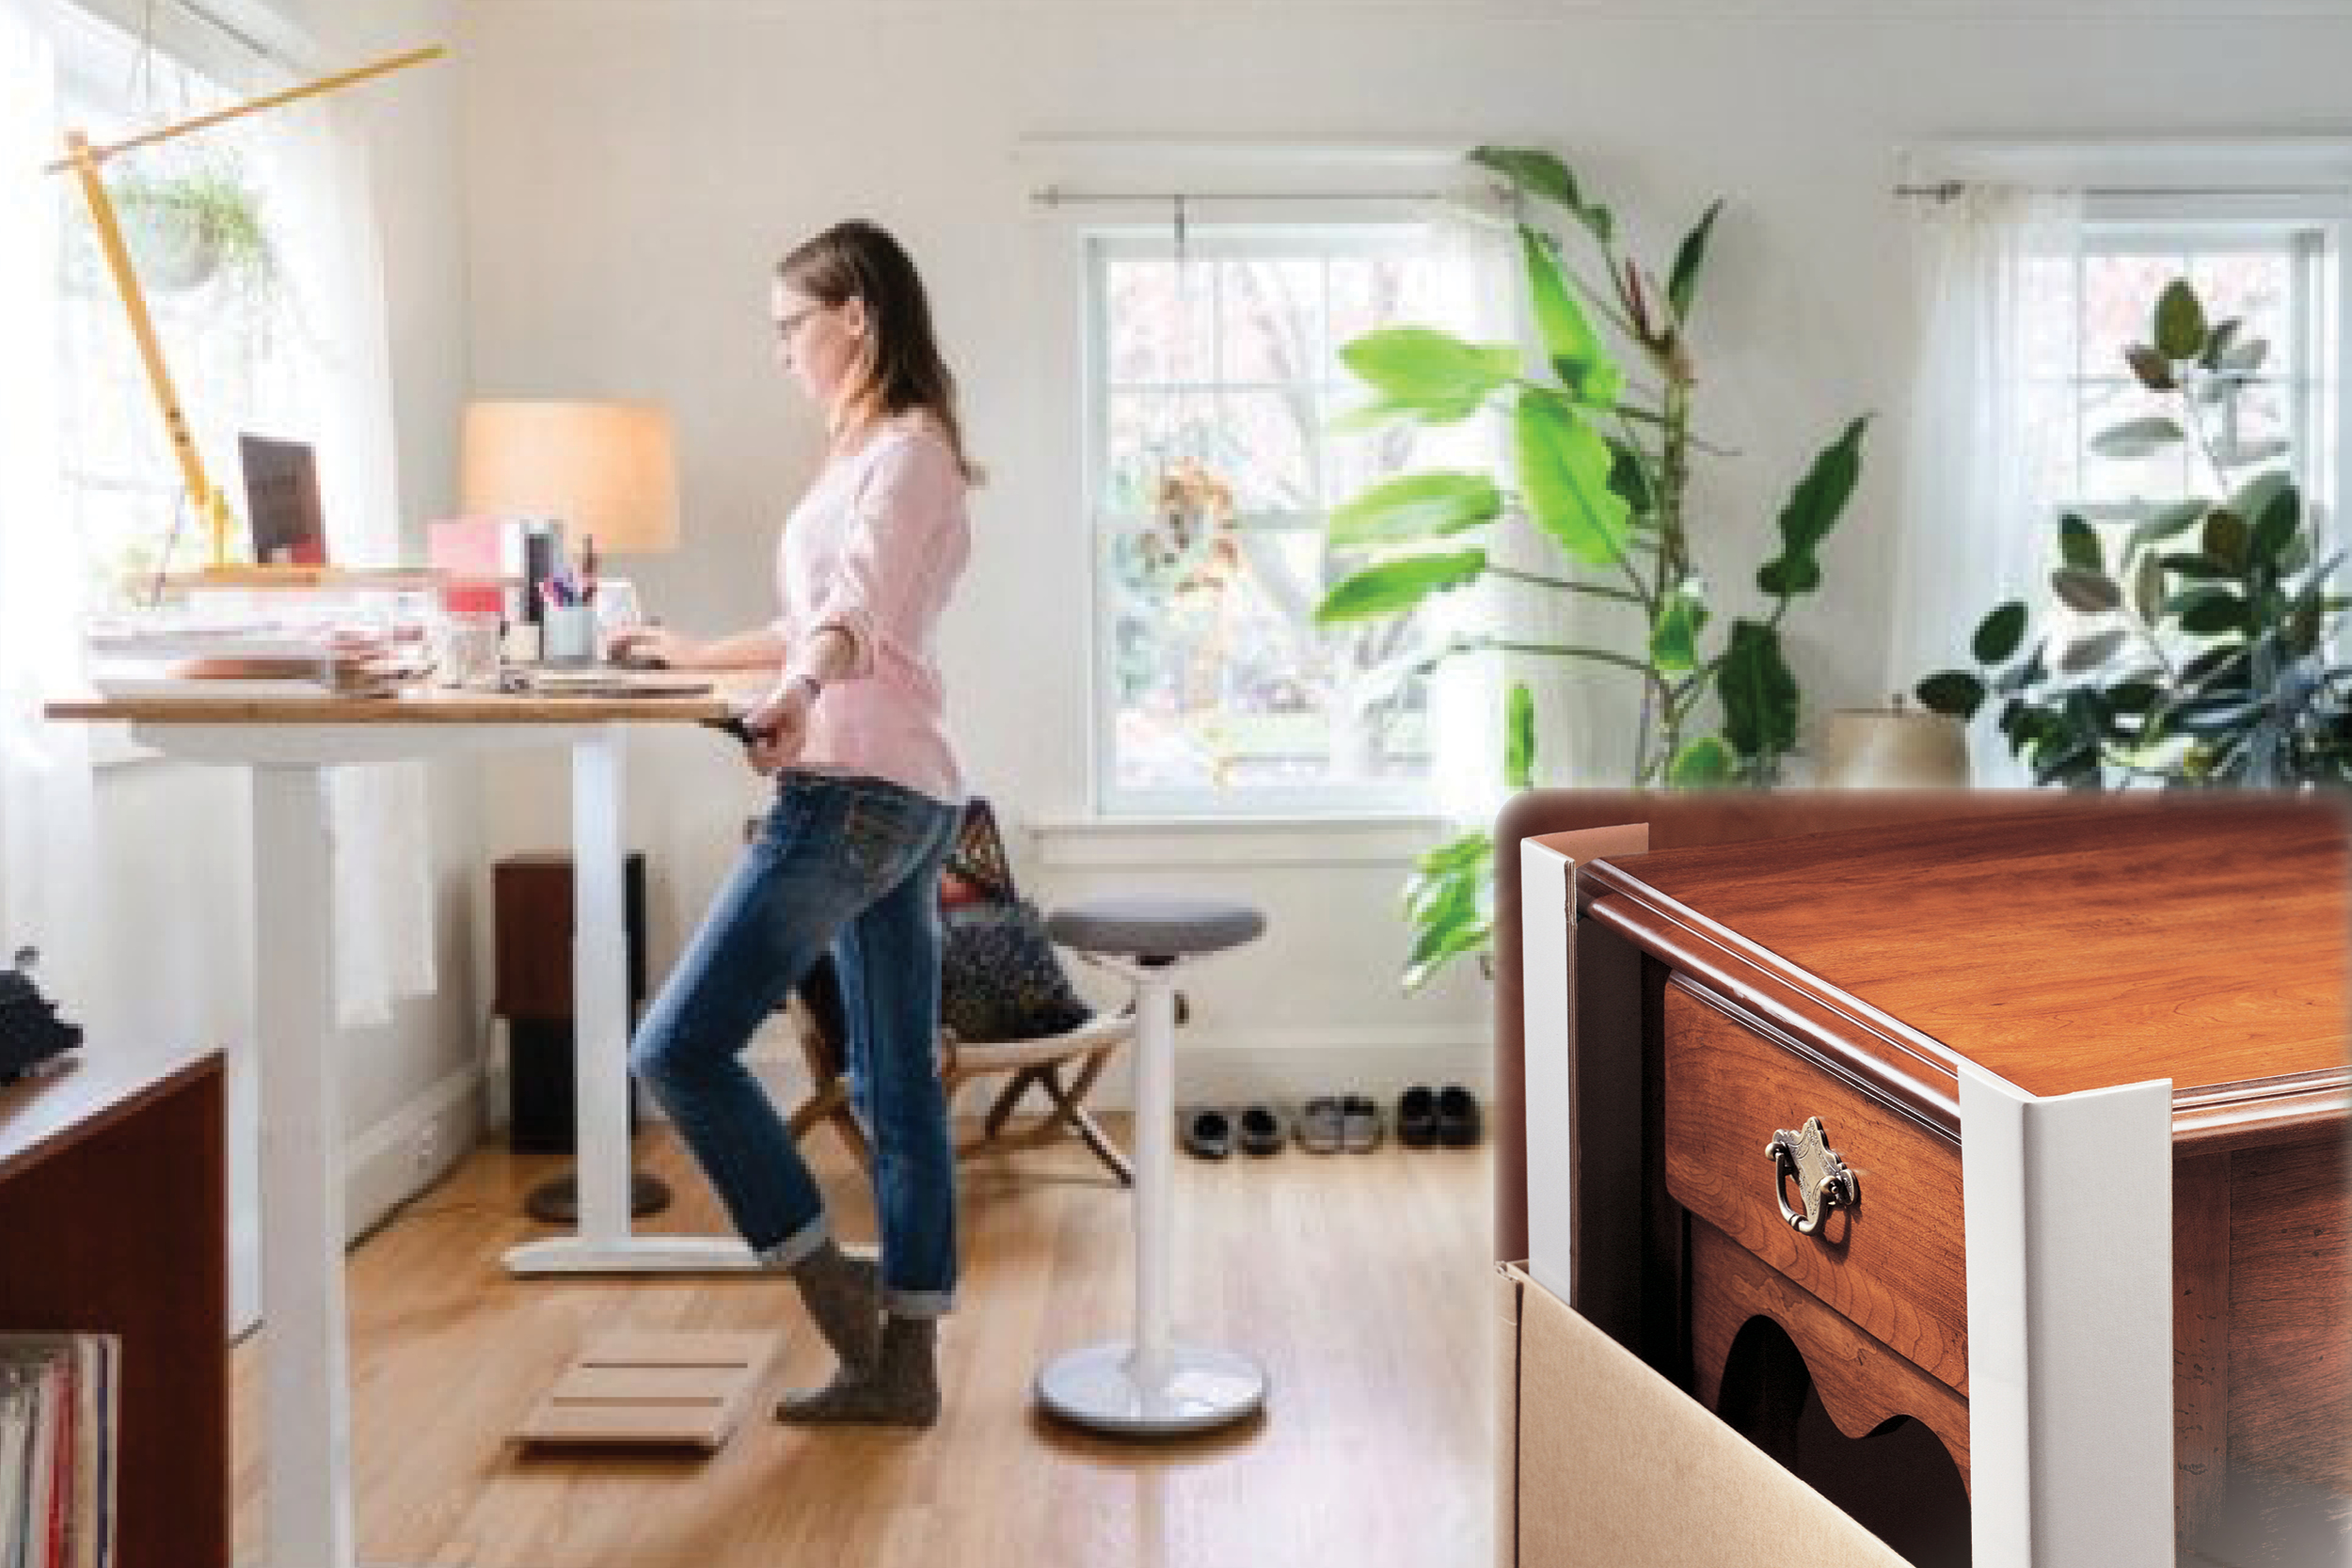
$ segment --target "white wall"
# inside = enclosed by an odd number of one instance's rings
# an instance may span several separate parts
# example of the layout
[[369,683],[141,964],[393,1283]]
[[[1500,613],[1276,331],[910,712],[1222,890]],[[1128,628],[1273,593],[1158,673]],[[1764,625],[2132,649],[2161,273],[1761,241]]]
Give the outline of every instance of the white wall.
[[[765,615],[772,529],[816,459],[818,424],[771,370],[762,298],[768,266],[790,242],[845,214],[866,214],[897,229],[922,263],[966,395],[974,445],[996,476],[977,499],[977,558],[945,634],[956,724],[977,779],[1017,823],[1085,815],[1086,543],[1075,491],[1077,421],[1066,298],[1017,149],[1035,138],[1467,145],[1522,140],[1558,148],[1661,257],[1710,196],[1728,194],[1698,318],[1704,434],[1743,455],[1705,468],[1694,514],[1727,609],[1737,609],[1788,487],[1851,413],[1879,412],[1860,495],[1824,556],[1827,590],[1788,624],[1793,657],[1815,710],[1883,698],[1884,610],[1909,321],[1901,205],[1890,194],[1898,146],[1921,138],[2335,132],[2345,127],[2346,8],[2314,0],[2249,7],[2090,0],[2061,6],[1828,1],[1797,9],[1753,3],[1588,4],[1090,0],[820,5],[791,0],[472,0],[464,7],[474,385],[483,393],[645,395],[672,405],[683,438],[687,547],[638,574],[672,622],[714,631]],[[1041,895],[1192,883],[1251,893],[1269,907],[1267,940],[1196,987],[1204,1016],[1187,1038],[1188,1081],[1218,1087],[1482,1070],[1485,992],[1463,976],[1408,1003],[1392,987],[1405,935],[1392,911],[1405,845],[1393,834],[1193,832],[1057,833],[1017,847]],[[718,745],[651,747],[638,779],[638,830],[672,882],[665,919],[691,920],[747,797]],[[530,840],[534,783],[493,785],[492,842]]]

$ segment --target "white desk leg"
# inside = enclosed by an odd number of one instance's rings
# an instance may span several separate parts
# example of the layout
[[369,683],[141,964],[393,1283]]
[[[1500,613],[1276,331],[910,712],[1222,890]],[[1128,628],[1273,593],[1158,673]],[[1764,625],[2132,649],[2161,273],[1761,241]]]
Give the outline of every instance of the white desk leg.
[[333,918],[324,773],[317,766],[257,766],[251,770],[255,879],[254,992],[258,1040],[266,1420],[267,1561],[308,1568],[349,1568],[355,1562],[344,1280],[344,1202],[335,1025],[332,1005]]
[[578,737],[572,747],[576,1156],[579,1211],[575,1235],[513,1247],[504,1259],[516,1274],[727,1271],[755,1267],[755,1259],[733,1237],[635,1236],[630,1233],[627,1055],[629,1037],[626,934],[623,728],[608,723]]
[[630,1226],[627,1053],[628,1041],[625,897],[624,784],[619,727],[608,725],[576,741],[572,749],[573,857],[575,905],[574,973],[576,1128],[579,1240],[589,1248],[609,1247],[628,1235]]

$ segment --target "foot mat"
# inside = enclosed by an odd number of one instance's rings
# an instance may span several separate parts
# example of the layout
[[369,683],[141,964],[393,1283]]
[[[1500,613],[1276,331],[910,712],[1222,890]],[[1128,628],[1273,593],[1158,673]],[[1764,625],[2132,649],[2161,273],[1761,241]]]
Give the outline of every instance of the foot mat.
[[515,1432],[522,1442],[540,1445],[620,1445],[687,1446],[715,1451],[731,1434],[772,1361],[779,1340],[773,1333],[644,1332],[603,1336],[587,1343]]

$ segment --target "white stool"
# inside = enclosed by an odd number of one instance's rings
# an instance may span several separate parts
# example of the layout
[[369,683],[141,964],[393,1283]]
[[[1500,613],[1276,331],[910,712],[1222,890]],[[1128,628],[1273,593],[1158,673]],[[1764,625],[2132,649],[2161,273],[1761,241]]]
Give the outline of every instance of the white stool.
[[1234,1352],[1173,1343],[1168,1323],[1171,1262],[1174,980],[1180,967],[1253,940],[1264,930],[1262,913],[1247,906],[1202,900],[1109,898],[1055,910],[1046,922],[1053,940],[1131,979],[1136,991],[1135,1137],[1136,1316],[1134,1339],[1066,1352],[1051,1360],[1036,1378],[1036,1397],[1055,1416],[1110,1435],[1144,1437],[1184,1434],[1222,1426],[1258,1411],[1266,1393],[1266,1375],[1255,1360]]

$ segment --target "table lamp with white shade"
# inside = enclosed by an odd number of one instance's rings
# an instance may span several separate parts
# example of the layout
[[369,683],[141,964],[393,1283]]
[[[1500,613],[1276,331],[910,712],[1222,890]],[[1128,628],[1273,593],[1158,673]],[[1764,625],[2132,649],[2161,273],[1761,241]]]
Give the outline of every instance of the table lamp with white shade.
[[1814,784],[1825,788],[1960,788],[1968,784],[1968,767],[1964,731],[1956,719],[1911,705],[1898,693],[1887,708],[1838,709],[1829,719]]
[[[461,503],[470,516],[558,525],[573,546],[575,562],[592,571],[595,559],[668,551],[678,542],[678,505],[672,424],[665,410],[642,404],[545,400],[484,400],[468,404],[463,426]],[[529,1213],[548,1223],[566,1223],[577,1214],[577,1179],[565,1175],[539,1184],[525,1199]],[[631,1212],[642,1216],[666,1206],[670,1195],[658,1179],[640,1173],[631,1178]]]
[[597,558],[666,552],[677,545],[679,512],[673,429],[667,411],[645,404],[554,400],[483,400],[469,404],[464,416],[460,502],[468,515],[560,525],[580,563],[590,567]]

